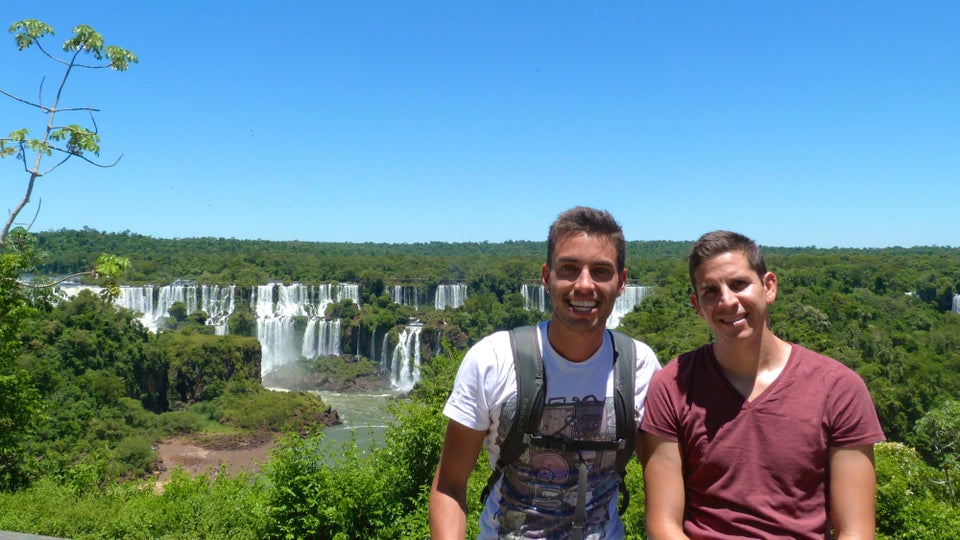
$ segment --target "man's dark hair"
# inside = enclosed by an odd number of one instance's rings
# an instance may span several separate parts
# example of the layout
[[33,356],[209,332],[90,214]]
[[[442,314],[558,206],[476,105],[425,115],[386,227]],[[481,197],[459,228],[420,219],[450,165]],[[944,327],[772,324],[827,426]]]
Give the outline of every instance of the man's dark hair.
[[688,259],[688,268],[690,281],[695,293],[697,287],[694,276],[695,272],[703,262],[724,253],[738,251],[743,253],[747,259],[748,263],[761,279],[767,272],[764,257],[758,245],[751,239],[741,234],[723,230],[716,230],[703,235],[693,244]]
[[592,236],[606,236],[617,248],[617,272],[622,271],[625,267],[625,239],[621,227],[608,211],[578,206],[561,213],[550,227],[548,238],[547,266],[551,267],[557,242],[563,237],[571,233],[585,233]]

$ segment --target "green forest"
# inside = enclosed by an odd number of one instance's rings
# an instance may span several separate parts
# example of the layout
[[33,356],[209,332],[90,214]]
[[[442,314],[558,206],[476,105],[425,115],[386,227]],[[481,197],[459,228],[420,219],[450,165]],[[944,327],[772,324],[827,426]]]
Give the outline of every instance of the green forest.
[[[547,248],[538,242],[389,245],[194,239],[167,240],[87,229],[16,235],[0,258],[0,399],[0,529],[76,538],[427,538],[426,495],[442,442],[445,421],[440,412],[465,349],[489,332],[537,321],[549,315],[525,309],[519,285],[536,282]],[[951,538],[960,527],[960,511],[955,492],[957,459],[960,455],[960,315],[951,311],[960,289],[960,249],[935,247],[857,250],[765,247],[769,267],[780,276],[780,293],[770,318],[778,335],[834,357],[856,370],[868,384],[889,442],[877,446],[878,534],[880,538]],[[230,335],[213,336],[202,313],[188,313],[178,304],[158,334],[145,330],[132,312],[115,308],[108,296],[85,292],[69,300],[57,300],[53,278],[86,271],[106,252],[130,259],[120,285],[192,280],[199,283],[249,285],[271,282],[352,282],[360,284],[361,305],[346,301],[330,306],[325,316],[342,320],[343,333],[400,328],[414,316],[438,332],[424,332],[422,379],[410,394],[387,405],[395,419],[380,442],[368,449],[326,441],[323,430],[331,411],[314,393],[266,391],[260,382],[260,351],[253,314],[240,308],[230,322]],[[664,363],[677,354],[708,342],[712,336],[687,302],[686,242],[629,242],[629,279],[655,291],[621,321],[621,330],[651,345]],[[274,433],[278,444],[260,473],[195,477],[178,471],[161,492],[154,489],[155,443],[173,435],[210,437]],[[462,308],[441,310],[395,305],[384,290],[393,283],[465,281],[470,294]],[[343,357],[299,360],[304,371],[343,380],[383,378],[376,364],[346,349]],[[625,520],[630,538],[644,538],[642,473],[635,463],[628,478],[633,500]],[[471,480],[470,527],[476,527],[479,491],[488,473],[485,454]]]

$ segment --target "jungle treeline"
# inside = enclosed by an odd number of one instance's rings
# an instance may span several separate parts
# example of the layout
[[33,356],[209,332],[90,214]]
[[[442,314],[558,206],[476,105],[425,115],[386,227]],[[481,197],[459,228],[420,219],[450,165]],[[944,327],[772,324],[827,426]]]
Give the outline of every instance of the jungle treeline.
[[[19,319],[16,373],[29,383],[18,390],[39,414],[28,436],[4,438],[11,446],[0,452],[0,473],[8,463],[0,500],[0,529],[82,538],[426,538],[426,495],[442,442],[445,421],[440,411],[466,348],[487,333],[547,316],[525,310],[517,292],[521,283],[537,282],[546,249],[545,242],[385,244],[277,242],[206,238],[161,240],[126,232],[115,234],[86,229],[37,233],[37,246],[45,253],[37,268],[39,274],[64,275],[85,270],[103,252],[130,258],[127,284],[164,284],[180,279],[245,286],[272,282],[359,282],[362,306],[335,305],[327,315],[345,319],[344,332],[361,325],[398,326],[411,317],[410,307],[391,304],[383,290],[393,283],[460,281],[468,283],[469,299],[462,309],[437,312],[428,307],[417,313],[428,324],[455,326],[427,350],[421,381],[407,398],[389,404],[395,419],[381,444],[362,452],[355,444],[336,449],[325,443],[322,430],[304,429],[319,422],[323,406],[298,393],[276,401],[249,372],[250,337],[208,335],[199,316],[172,313],[169,329],[158,336],[145,332],[133,317],[89,293],[69,302],[34,301],[5,310]],[[868,385],[889,442],[877,446],[879,538],[952,538],[960,528],[960,509],[954,492],[960,447],[960,315],[951,311],[960,289],[960,248],[930,247],[874,249],[820,249],[800,247],[764,247],[769,268],[779,276],[779,296],[771,311],[771,325],[779,336],[836,358],[858,372]],[[662,363],[712,339],[690,305],[685,256],[690,242],[629,242],[627,262],[631,282],[654,287],[654,292],[621,321],[621,330],[652,345]],[[288,429],[261,475],[207,478],[176,475],[160,494],[145,486],[153,463],[150,443],[170,434],[217,429],[259,429]],[[643,538],[642,474],[634,463],[628,479],[633,501],[625,519],[630,538]],[[468,534],[475,534],[479,493],[488,471],[485,454],[470,482]],[[283,418],[313,418],[291,427]],[[347,363],[370,362],[352,356]]]

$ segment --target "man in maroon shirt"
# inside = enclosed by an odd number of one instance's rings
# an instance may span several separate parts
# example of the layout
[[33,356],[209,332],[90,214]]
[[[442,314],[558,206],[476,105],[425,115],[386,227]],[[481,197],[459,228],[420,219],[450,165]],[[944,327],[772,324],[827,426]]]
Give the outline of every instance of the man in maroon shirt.
[[776,337],[768,326],[768,306],[776,300],[778,277],[767,270],[760,249],[752,240],[736,233],[717,231],[705,234],[693,245],[688,263],[693,292],[689,300],[714,333],[715,342],[680,356],[653,377],[646,403],[647,412],[642,423],[646,448],[644,459],[648,538],[678,538],[713,539],[730,538],[830,538],[875,538],[875,480],[872,444],[885,440],[866,386],[856,373],[834,360]]

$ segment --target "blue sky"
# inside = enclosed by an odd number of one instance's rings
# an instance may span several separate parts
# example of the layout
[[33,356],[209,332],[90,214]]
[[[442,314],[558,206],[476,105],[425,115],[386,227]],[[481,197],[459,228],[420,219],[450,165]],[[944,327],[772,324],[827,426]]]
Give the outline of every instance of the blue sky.
[[[124,155],[116,167],[104,170],[74,160],[41,179],[20,222],[34,219],[33,231],[89,227],[165,238],[210,237],[277,240],[383,242],[543,240],[556,213],[578,204],[610,209],[630,240],[692,240],[710,229],[741,231],[767,246],[872,247],[960,244],[960,32],[960,2],[476,2],[254,1],[76,2],[38,0],[5,5],[1,28],[23,18],[43,19],[58,32],[46,47],[56,51],[75,24],[89,24],[109,43],[133,50],[141,60],[127,72],[75,72],[64,92],[64,105],[96,107],[104,163]],[[27,99],[36,98],[43,76],[49,93],[63,72],[32,49],[18,53],[9,34],[0,35],[0,88]],[[40,132],[45,117],[0,95],[0,134],[24,127]],[[0,198],[9,210],[22,197],[27,183],[21,162],[0,160]],[[86,124],[81,115],[60,121]]]

